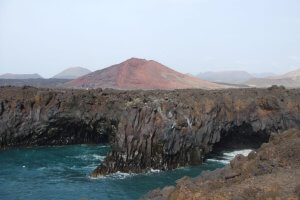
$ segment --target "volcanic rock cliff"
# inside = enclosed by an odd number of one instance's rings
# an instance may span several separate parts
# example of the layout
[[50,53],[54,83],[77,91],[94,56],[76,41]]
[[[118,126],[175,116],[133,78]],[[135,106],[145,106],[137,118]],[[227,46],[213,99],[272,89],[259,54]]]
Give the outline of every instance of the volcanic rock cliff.
[[218,200],[228,200],[232,199],[247,200],[285,199],[294,200],[300,199],[300,130],[289,130],[278,135],[274,134],[271,138],[269,143],[265,143],[257,152],[252,152],[246,157],[242,155],[238,155],[230,164],[224,168],[216,170],[212,172],[205,172],[200,176],[193,179],[185,177],[177,181],[176,187],[166,187],[161,190],[155,190],[146,195],[143,200],[186,200],[190,199],[197,200],[207,200],[211,199]]
[[111,143],[112,151],[103,163],[93,172],[93,176],[103,175],[117,171],[130,172],[142,172],[152,168],[165,170],[187,165],[200,164],[208,153],[219,148],[235,147],[256,146],[268,140],[270,133],[294,127],[299,127],[300,121],[300,90],[288,90],[276,87],[265,89],[235,89],[206,91],[197,89],[168,91],[138,91],[94,90],[69,90],[39,89],[28,87],[19,88],[13,87],[0,87],[0,144],[1,148],[20,146],[90,143]]

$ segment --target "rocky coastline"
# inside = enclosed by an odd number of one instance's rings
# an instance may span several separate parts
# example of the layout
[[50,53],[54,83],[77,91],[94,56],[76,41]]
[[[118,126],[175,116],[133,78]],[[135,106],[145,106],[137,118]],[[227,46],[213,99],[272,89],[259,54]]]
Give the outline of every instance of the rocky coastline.
[[292,128],[299,128],[300,116],[300,90],[275,87],[264,89],[249,88],[245,89],[208,90],[193,89],[166,91],[121,91],[105,89],[85,90],[59,89],[39,89],[31,87],[0,87],[0,148],[6,148],[24,146],[55,145],[89,143],[110,143],[112,151],[103,163],[93,172],[92,176],[104,175],[118,171],[139,173],[151,169],[169,170],[182,166],[201,164],[207,155],[214,150],[230,147],[238,147],[258,146],[268,140],[271,133]]
[[235,157],[227,167],[210,172],[204,172],[201,176],[194,178],[184,177],[177,181],[176,186],[169,186],[162,189],[155,190],[149,193],[142,198],[144,200],[183,200],[190,199],[197,200],[216,199],[229,200],[237,199],[241,200],[274,199],[284,199],[295,200],[300,199],[300,131],[295,129],[291,129],[280,134],[272,134],[269,142],[262,145],[256,152],[252,151],[248,156],[239,155]]

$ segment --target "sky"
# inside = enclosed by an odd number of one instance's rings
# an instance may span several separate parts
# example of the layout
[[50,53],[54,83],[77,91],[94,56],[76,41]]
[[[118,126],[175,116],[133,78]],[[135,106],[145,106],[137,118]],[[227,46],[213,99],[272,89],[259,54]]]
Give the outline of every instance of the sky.
[[300,0],[294,0],[25,0],[0,0],[0,74],[7,73],[38,73],[47,78],[52,76],[66,68],[76,66],[85,67],[93,71],[107,67],[133,57],[155,60],[180,72],[194,74],[206,71],[244,70],[254,73],[266,72],[283,73],[300,68]]

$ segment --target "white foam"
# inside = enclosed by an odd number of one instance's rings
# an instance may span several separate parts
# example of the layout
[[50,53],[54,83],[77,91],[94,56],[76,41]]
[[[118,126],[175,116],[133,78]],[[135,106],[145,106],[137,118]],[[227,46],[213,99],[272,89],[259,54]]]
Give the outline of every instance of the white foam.
[[91,156],[97,160],[104,161],[104,160],[106,157],[107,156],[103,156],[94,154]]
[[87,166],[81,168],[83,169],[86,169],[91,170],[95,169],[98,165],[99,164],[94,164],[90,165]]
[[241,154],[245,156],[249,156],[247,155],[253,150],[249,149],[244,149],[246,150],[239,150],[231,152],[227,152],[223,153],[223,157],[225,157],[227,159],[231,159],[231,160],[236,156],[239,154]]
[[207,159],[207,161],[217,162],[225,164],[229,164],[231,160],[233,160],[235,157],[236,156],[240,154],[245,155],[243,156],[248,156],[248,154],[253,150],[249,149],[245,149],[243,150],[238,150],[230,152],[224,152],[220,159]]
[[215,159],[207,159],[207,161],[216,162],[218,162],[224,164],[229,164],[230,162],[230,160],[225,160],[219,159],[221,160]]
[[[110,174],[111,175],[100,175],[96,177],[89,176],[88,178],[93,180],[102,179],[125,179],[139,174],[133,173],[126,173],[118,171],[118,172]],[[155,173],[159,173],[162,171],[158,169],[153,169],[151,168],[150,170],[144,173],[141,174],[148,175]]]
[[94,160],[105,161],[103,160],[107,157],[105,156],[95,154],[91,154],[89,155],[85,155],[73,156],[72,158],[80,159],[85,160]]
[[158,169],[152,169],[152,168],[144,174],[149,175],[156,173],[160,173],[162,171]]
[[109,177],[119,179],[124,179],[135,175],[137,174],[131,173],[124,173],[119,171],[110,175],[109,176]]
[[107,178],[104,176],[95,176],[97,177],[92,176],[88,176],[89,179],[93,180],[97,180]]
[[134,173],[125,173],[118,171],[118,172],[108,175],[100,175],[96,177],[90,176],[88,176],[88,178],[93,180],[102,179],[123,179],[134,176],[134,175],[138,175]]
[[150,172],[151,173],[157,173],[162,171],[158,169],[152,169],[151,167]]

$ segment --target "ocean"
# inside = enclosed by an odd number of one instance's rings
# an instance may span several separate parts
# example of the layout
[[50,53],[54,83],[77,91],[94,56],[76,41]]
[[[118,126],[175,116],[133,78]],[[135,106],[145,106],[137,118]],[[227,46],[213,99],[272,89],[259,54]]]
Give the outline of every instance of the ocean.
[[117,173],[96,179],[89,176],[90,172],[98,166],[103,161],[110,150],[110,146],[98,145],[69,145],[67,146],[41,147],[8,149],[0,151],[0,198],[7,200],[53,200],[51,199],[68,200],[131,200],[138,199],[151,190],[169,185],[175,185],[175,181],[184,176],[194,177],[199,175],[204,171],[220,168],[228,164],[233,157],[239,153],[248,154],[251,150],[245,150],[224,152],[208,159],[201,166],[183,167],[175,170],[167,171],[161,171],[153,169],[146,173],[140,174]]

